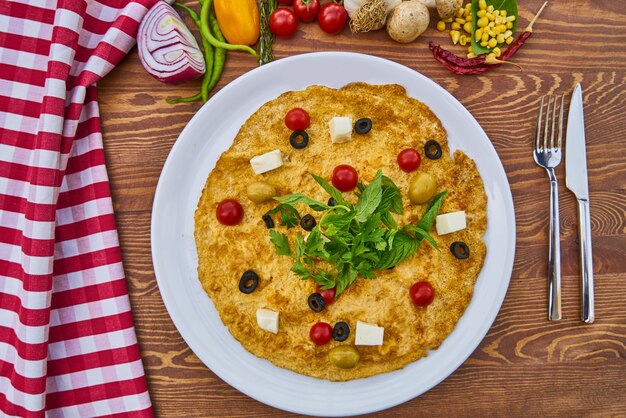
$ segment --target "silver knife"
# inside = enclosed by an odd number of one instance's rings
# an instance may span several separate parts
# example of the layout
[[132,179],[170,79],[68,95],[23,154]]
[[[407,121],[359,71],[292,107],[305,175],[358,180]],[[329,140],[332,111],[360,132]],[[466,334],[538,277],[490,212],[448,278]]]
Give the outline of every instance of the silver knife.
[[583,110],[582,88],[579,82],[574,89],[570,103],[567,128],[566,143],[566,186],[575,195],[578,202],[580,249],[580,260],[582,280],[582,320],[587,323],[593,323],[595,318],[594,309],[594,296],[591,229],[588,182],[585,143],[585,132]]

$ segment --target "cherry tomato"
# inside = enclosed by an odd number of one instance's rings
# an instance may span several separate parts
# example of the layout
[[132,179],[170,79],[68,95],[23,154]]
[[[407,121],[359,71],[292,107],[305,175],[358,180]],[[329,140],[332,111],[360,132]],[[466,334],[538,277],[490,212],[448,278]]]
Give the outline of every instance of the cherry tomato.
[[334,168],[332,179],[332,183],[334,187],[343,192],[351,191],[355,188],[358,182],[358,175],[356,171],[352,166],[343,164]]
[[300,130],[304,131],[309,127],[310,123],[310,118],[307,112],[300,108],[293,108],[286,114],[285,119],[285,123],[288,128],[293,131]]
[[336,288],[326,289],[328,290],[322,290],[320,286],[318,286],[317,289],[317,293],[321,295],[325,301],[326,305],[332,304],[335,300],[336,292]]
[[321,7],[318,16],[318,26],[325,32],[332,35],[337,34],[342,31],[345,26],[348,19],[348,13],[344,7],[335,3],[328,3]]
[[311,22],[315,20],[318,14],[320,9],[320,5],[319,0],[295,0],[293,3],[293,9],[295,13],[301,21],[306,22]]
[[418,168],[421,162],[421,158],[418,152],[412,148],[408,148],[403,150],[398,154],[397,159],[398,164],[401,170],[408,173],[413,171]]
[[216,215],[218,222],[224,225],[235,225],[239,223],[243,218],[244,213],[242,207],[240,203],[233,199],[226,199],[219,203],[216,209]]
[[298,23],[298,19],[293,11],[284,7],[280,7],[271,14],[269,20],[269,26],[272,33],[279,37],[286,38],[293,36],[297,29]]
[[414,304],[420,306],[427,306],[433,301],[435,294],[435,290],[429,282],[425,281],[420,281],[412,285],[410,289],[410,296]]
[[332,328],[330,324],[323,322],[318,322],[313,325],[310,331],[310,340],[317,345],[323,345],[327,343],[331,340],[332,336]]

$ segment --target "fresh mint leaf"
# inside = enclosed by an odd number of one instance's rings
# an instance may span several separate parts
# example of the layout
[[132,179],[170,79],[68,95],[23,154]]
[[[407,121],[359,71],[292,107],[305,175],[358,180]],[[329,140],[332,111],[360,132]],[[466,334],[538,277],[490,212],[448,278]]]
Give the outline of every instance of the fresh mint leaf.
[[374,179],[368,186],[364,188],[360,197],[354,209],[355,211],[355,218],[357,221],[362,223],[366,221],[369,216],[373,214],[381,202],[382,196],[382,173],[379,169]]
[[426,231],[430,231],[434,224],[438,213],[445,197],[448,191],[444,191],[435,196],[431,201],[425,212],[420,220],[417,225],[420,228]]
[[389,250],[382,253],[379,261],[375,268],[377,270],[381,270],[396,266],[409,257],[414,254],[419,247],[421,240],[418,240],[406,232],[401,230],[396,233],[393,241],[393,245]]
[[403,208],[402,195],[400,190],[395,184],[392,180],[385,176],[382,176],[382,190],[383,192],[380,205],[379,206],[379,211],[388,210],[397,214],[403,214]]
[[281,233],[274,230],[270,230],[270,241],[274,244],[276,251],[277,255],[285,255],[293,257],[292,251],[291,251],[288,238],[286,235]]
[[281,197],[274,197],[274,199],[284,204],[287,204],[293,206],[299,204],[306,204],[311,208],[316,211],[324,211],[329,209],[330,207],[326,204],[318,202],[313,199],[306,196],[300,193],[296,193],[287,196]]
[[299,223],[300,215],[298,211],[292,206],[288,204],[281,203],[273,209],[265,213],[264,215],[272,215],[280,212],[281,220],[280,225],[289,228],[296,227]]
[[345,206],[349,208],[353,208],[351,204],[344,200],[343,195],[339,190],[334,187],[324,179],[312,173],[310,173],[316,182],[335,200],[335,204]]
[[389,229],[397,229],[397,223],[395,219],[388,210],[385,210],[385,211],[381,213],[381,220],[385,226]]
[[426,240],[428,243],[436,249],[439,250],[439,248],[436,242],[433,238],[428,232],[417,226],[411,225],[406,225],[405,228],[415,232],[417,238]]

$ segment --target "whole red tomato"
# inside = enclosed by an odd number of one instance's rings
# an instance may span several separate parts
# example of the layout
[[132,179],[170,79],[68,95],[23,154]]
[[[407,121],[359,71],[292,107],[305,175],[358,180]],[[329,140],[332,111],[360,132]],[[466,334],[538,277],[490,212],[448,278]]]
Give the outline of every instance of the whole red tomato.
[[334,171],[333,169],[332,183],[334,187],[343,192],[351,191],[357,186],[358,180],[358,174],[356,170],[350,165],[343,164],[335,167]]
[[293,11],[284,7],[280,7],[271,14],[269,20],[269,26],[272,33],[281,38],[289,38],[296,32],[298,24],[298,19]]
[[409,292],[412,300],[415,305],[424,307],[429,305],[433,301],[435,294],[435,290],[429,282],[425,281],[420,281],[412,285]]
[[311,22],[315,20],[320,10],[320,5],[319,0],[295,0],[293,3],[293,9],[295,13],[301,21],[306,22]]
[[323,322],[318,322],[314,324],[310,330],[310,340],[317,345],[323,345],[327,343],[331,340],[332,336],[332,328],[330,324]]
[[224,225],[235,225],[239,223],[243,218],[244,214],[243,208],[239,202],[233,199],[225,199],[218,204],[216,210],[216,215],[218,222]]
[[348,14],[345,8],[341,5],[334,3],[329,3],[321,7],[318,16],[318,26],[325,32],[332,35],[337,34],[342,31],[346,24],[348,19]]
[[300,130],[305,130],[309,127],[310,123],[310,117],[308,113],[304,109],[300,108],[292,108],[285,116],[285,123],[288,128],[293,131]]
[[403,150],[398,154],[397,159],[398,164],[401,170],[407,172],[411,172],[417,169],[421,162],[421,158],[418,152],[412,148],[408,148]]

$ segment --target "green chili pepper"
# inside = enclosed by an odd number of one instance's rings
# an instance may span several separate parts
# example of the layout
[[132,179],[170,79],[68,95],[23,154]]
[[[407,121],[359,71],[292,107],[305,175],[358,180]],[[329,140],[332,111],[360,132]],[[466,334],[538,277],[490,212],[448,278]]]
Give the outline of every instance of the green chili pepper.
[[251,53],[255,59],[258,60],[258,55],[255,50],[246,45],[233,45],[216,39],[211,33],[209,29],[209,13],[213,0],[203,0],[200,16],[201,21],[200,30],[203,37],[207,39],[210,44],[217,48],[222,48],[233,51],[245,51]]
[[[205,103],[208,99],[208,93],[214,88],[222,74],[224,68],[226,57],[226,49],[218,46],[215,50],[215,60],[214,58],[212,73],[210,79],[204,78],[202,85],[202,98]],[[219,27],[214,11],[211,9],[209,16],[210,30],[217,40],[225,43],[225,39]]]

